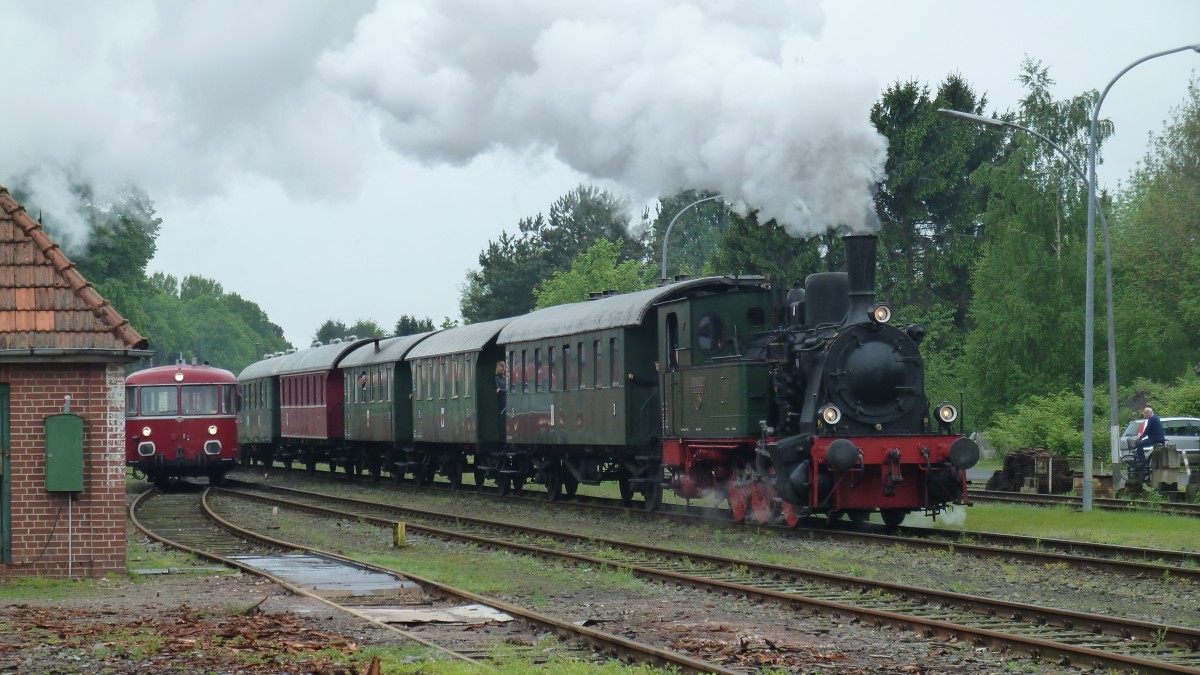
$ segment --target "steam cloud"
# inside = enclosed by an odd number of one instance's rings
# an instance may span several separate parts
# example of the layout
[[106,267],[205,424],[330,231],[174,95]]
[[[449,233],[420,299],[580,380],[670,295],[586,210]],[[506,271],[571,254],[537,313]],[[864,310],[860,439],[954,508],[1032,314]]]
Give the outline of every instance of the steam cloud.
[[588,4],[529,0],[511,3],[443,0],[382,4],[360,22],[349,45],[321,57],[317,70],[328,83],[389,113],[384,136],[400,150],[427,160],[463,163],[494,148],[549,149],[572,168],[591,176],[613,180],[645,196],[666,195],[683,188],[710,189],[760,210],[760,220],[776,218],[796,234],[812,234],[840,224],[859,230],[875,227],[870,188],[882,177],[887,141],[870,125],[867,113],[877,92],[873,81],[827,67],[809,66],[787,52],[788,40],[819,32],[823,17],[816,2],[624,0]]
[[518,0],[501,3],[478,0],[260,0],[77,2],[67,11],[57,3],[17,0],[6,4],[0,37],[15,55],[6,74],[6,90],[17,93],[0,114],[0,185],[22,176],[39,209],[63,202],[67,175],[79,174],[97,188],[97,198],[135,182],[156,199],[213,197],[232,182],[259,175],[276,180],[295,196],[349,196],[362,182],[383,137],[394,150],[429,164],[462,164],[491,151],[550,152],[581,173],[614,181],[639,197],[651,198],[685,188],[709,189],[760,210],[760,220],[775,218],[800,235],[836,226],[871,228],[871,185],[881,179],[887,143],[867,120],[877,89],[871,79],[815,64],[820,54],[802,54],[806,41],[819,32],[824,17],[816,0],[745,2],[734,0],[611,0],[601,3]]

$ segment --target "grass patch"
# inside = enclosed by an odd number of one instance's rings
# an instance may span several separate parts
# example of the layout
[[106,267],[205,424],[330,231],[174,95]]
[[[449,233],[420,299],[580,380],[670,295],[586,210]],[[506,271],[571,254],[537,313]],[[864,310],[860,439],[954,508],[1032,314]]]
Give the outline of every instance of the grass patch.
[[1200,551],[1200,529],[1195,518],[1158,513],[1093,510],[1087,513],[1071,507],[1034,507],[1004,504],[978,504],[967,509],[956,509],[954,515],[963,514],[961,518],[947,519],[939,518],[933,526],[953,530],[970,530],[1023,535],[1051,539],[1067,539],[1132,546],[1188,551]]
[[15,578],[0,585],[0,599],[7,600],[38,599],[38,600],[86,597],[99,595],[96,583],[92,580],[77,581],[39,576]]
[[132,572],[137,569],[181,568],[207,566],[213,564],[195,556],[173,549],[169,549],[156,542],[151,542],[139,536],[131,536],[127,542],[127,571]]

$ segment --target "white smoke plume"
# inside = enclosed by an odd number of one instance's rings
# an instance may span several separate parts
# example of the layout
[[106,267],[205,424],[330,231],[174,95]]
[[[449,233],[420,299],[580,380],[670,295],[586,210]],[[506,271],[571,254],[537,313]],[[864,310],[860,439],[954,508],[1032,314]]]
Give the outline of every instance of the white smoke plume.
[[569,3],[535,0],[498,3],[469,0],[432,0],[381,4],[360,22],[346,47],[322,55],[317,69],[328,84],[388,112],[384,135],[396,148],[429,161],[464,162],[495,148],[548,150],[583,174],[614,181],[645,197],[665,195],[683,188],[716,190],[729,200],[760,209],[760,220],[776,218],[796,234],[812,234],[841,224],[861,231],[875,224],[870,187],[882,177],[887,142],[871,125],[867,115],[877,93],[873,80],[822,66],[809,66],[786,48],[789,42],[819,33],[823,16],[816,1],[740,3],[734,0],[612,0],[602,3]]
[[[0,184],[9,185],[38,166],[44,178],[61,171],[89,182],[99,201],[123,186],[136,184],[156,199],[203,200],[260,176],[279,183],[293,198],[345,198],[357,191],[386,147],[429,165],[466,164],[499,149],[517,156],[551,153],[579,173],[615,183],[632,197],[648,200],[685,188],[715,190],[807,235],[839,224],[861,229],[873,214],[869,187],[881,178],[886,144],[867,119],[877,91],[872,79],[818,64],[821,54],[808,53],[824,19],[817,0],[612,0],[580,4],[548,0],[257,0],[45,2],[14,0],[6,4],[0,39],[11,53],[4,84],[10,95],[0,117]],[[37,202],[51,202],[55,180],[42,180]]]

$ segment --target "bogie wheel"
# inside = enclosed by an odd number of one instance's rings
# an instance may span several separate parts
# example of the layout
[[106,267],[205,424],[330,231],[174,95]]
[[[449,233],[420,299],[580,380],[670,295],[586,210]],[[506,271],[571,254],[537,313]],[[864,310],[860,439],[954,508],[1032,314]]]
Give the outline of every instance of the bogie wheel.
[[579,485],[579,481],[574,476],[567,471],[563,478],[563,485],[566,496],[571,497],[575,496],[577,493]]
[[852,510],[847,512],[851,523],[860,524],[867,522],[869,520],[870,512],[863,510]]
[[506,495],[510,493],[512,486],[512,477],[503,474],[497,477],[496,482],[498,488],[501,495]]
[[563,496],[562,487],[562,476],[560,468],[555,467],[547,469],[546,488],[549,500],[554,501],[559,501]]
[[462,462],[455,462],[451,467],[449,478],[452,490],[457,491],[461,488],[463,479],[464,468]]
[[827,513],[827,525],[835,525],[842,520],[846,514],[846,511],[842,510],[832,510]]
[[657,511],[661,507],[662,501],[662,488],[660,484],[656,482],[650,482],[643,492],[643,496],[645,501],[645,510],[651,512]]
[[750,496],[745,488],[730,484],[728,492],[728,499],[733,520],[740,523],[745,521],[750,501]]
[[624,506],[631,506],[634,494],[634,490],[628,476],[622,476],[618,481],[618,485],[622,502]]
[[486,479],[485,476],[484,470],[478,467],[474,467],[473,470],[474,484],[477,491],[482,488]]
[[907,514],[907,511],[899,509],[881,509],[881,515],[884,525],[889,529],[894,529],[900,526]]

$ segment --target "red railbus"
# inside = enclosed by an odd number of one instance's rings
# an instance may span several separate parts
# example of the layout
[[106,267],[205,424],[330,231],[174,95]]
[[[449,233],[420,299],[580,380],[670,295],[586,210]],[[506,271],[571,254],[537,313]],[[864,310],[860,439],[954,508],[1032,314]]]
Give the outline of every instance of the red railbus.
[[208,477],[210,484],[218,484],[227,472],[236,465],[239,455],[237,426],[238,396],[236,376],[229,371],[207,365],[179,364],[145,369],[126,377],[126,465],[148,480],[161,485],[180,477]]

